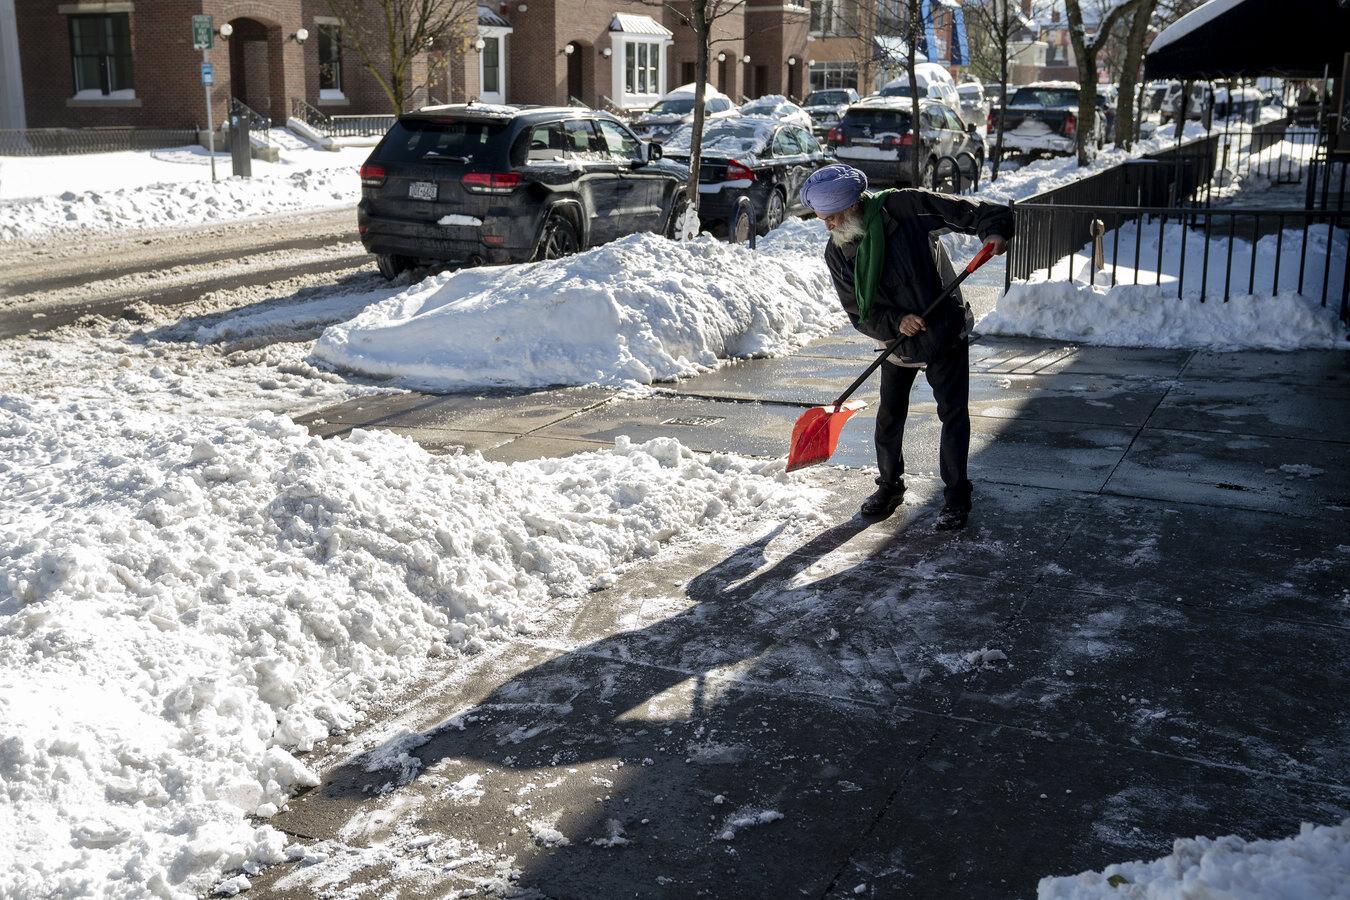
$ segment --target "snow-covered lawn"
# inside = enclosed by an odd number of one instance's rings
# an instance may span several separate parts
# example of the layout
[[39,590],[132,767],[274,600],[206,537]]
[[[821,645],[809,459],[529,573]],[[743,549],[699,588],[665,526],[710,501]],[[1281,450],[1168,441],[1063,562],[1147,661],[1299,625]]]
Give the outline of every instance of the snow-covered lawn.
[[209,155],[204,148],[190,146],[149,151],[64,156],[0,157],[0,241],[30,238],[61,231],[185,226],[237,218],[354,205],[361,190],[356,171],[369,153],[369,148],[347,148],[334,152],[306,148],[282,149],[279,163],[252,160],[252,179],[232,178],[229,154],[217,154],[218,183],[210,181]]
[[327,329],[314,349],[315,360],[367,375],[391,377],[402,386],[458,390],[475,385],[643,384],[695,374],[731,357],[784,355],[845,323],[821,256],[827,234],[822,223],[791,220],[762,241],[757,251],[703,237],[681,244],[650,234],[635,235],[561,260],[470,270],[433,276],[368,309],[350,321]]
[[[1049,279],[1042,273],[1024,283],[1015,283],[979,325],[981,333],[1031,336],[1119,346],[1200,347],[1217,350],[1326,348],[1345,347],[1346,328],[1338,320],[1340,291],[1350,250],[1346,231],[1319,224],[1308,229],[1306,249],[1301,228],[1263,236],[1257,241],[1213,236],[1206,261],[1204,230],[1171,223],[1166,225],[1129,223],[1104,237],[1107,268],[1096,274],[1100,287],[1091,286],[1091,244],[1055,266]],[[1232,273],[1228,303],[1222,300],[1231,254]],[[1113,251],[1118,253],[1114,288],[1109,286]],[[1324,280],[1328,286],[1327,306],[1320,305]],[[1203,279],[1208,302],[1199,302]],[[1182,296],[1178,298],[1178,282],[1183,276]]]
[[1304,823],[1298,835],[1282,839],[1248,841],[1234,835],[1212,839],[1201,837],[1176,840],[1170,855],[1148,862],[1138,861],[1110,865],[1101,871],[1041,879],[1037,900],[1183,900],[1209,898],[1228,900],[1343,900],[1350,897],[1350,818],[1337,825],[1322,826]]

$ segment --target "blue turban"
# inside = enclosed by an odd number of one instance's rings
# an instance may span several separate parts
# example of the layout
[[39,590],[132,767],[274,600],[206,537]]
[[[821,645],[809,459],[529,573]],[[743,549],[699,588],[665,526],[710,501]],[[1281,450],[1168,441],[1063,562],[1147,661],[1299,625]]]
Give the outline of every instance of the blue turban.
[[845,164],[834,164],[815,171],[803,184],[800,190],[800,199],[818,215],[829,215],[844,211],[859,201],[867,186],[867,176],[861,171]]

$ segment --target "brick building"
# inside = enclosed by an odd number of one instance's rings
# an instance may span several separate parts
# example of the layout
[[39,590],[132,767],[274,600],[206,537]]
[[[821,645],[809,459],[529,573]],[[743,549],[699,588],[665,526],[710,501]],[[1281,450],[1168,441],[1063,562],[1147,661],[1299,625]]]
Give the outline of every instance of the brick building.
[[[224,115],[231,97],[280,123],[290,115],[292,99],[299,98],[330,113],[390,112],[390,102],[381,86],[360,63],[343,31],[350,27],[332,16],[326,0],[19,0],[14,9],[11,37],[16,38],[18,66],[9,54],[0,55],[0,74],[5,76],[0,96],[10,92],[22,98],[22,122],[28,128],[121,125],[170,128],[201,127],[206,123],[206,102],[200,74],[203,53],[193,48],[190,20],[197,14],[211,15],[218,34],[208,57],[214,68],[212,100],[217,121]],[[418,99],[425,100],[436,85],[476,89],[477,72],[469,73],[469,54],[463,49],[420,55],[409,77]],[[5,6],[14,0],[0,0],[0,54],[6,46]],[[430,60],[441,58],[444,71],[430,72]],[[475,27],[471,17],[464,28],[470,36]]]
[[[201,52],[192,47],[191,16],[211,15],[218,35],[210,56],[216,76],[211,99],[219,122],[233,97],[277,122],[286,121],[297,98],[330,114],[389,113],[392,102],[355,53],[353,35],[363,23],[339,21],[325,0],[0,0],[0,127],[68,127],[122,125],[169,128],[202,127],[207,119],[200,74]],[[522,0],[477,6],[477,0],[444,0],[462,5],[462,27],[415,58],[410,105],[471,99],[514,104],[582,103],[597,107],[644,109],[672,87],[694,80],[695,43],[680,4],[646,0]],[[888,70],[876,61],[875,42],[885,29],[870,24],[860,31],[842,11],[850,4],[857,21],[876,22],[875,13],[898,15],[901,0],[768,0],[749,0],[715,23],[708,81],[735,99],[778,92],[800,98],[814,88],[843,81],[867,93],[870,77]],[[955,0],[923,0],[936,12],[926,40],[932,55],[944,54],[959,66]]]
[[[899,75],[907,55],[904,41],[906,0],[811,0],[808,32],[809,49],[807,90],[839,88],[854,88],[865,96]],[[920,0],[922,21],[916,59],[944,65],[957,77],[970,62],[963,11],[956,0]]]

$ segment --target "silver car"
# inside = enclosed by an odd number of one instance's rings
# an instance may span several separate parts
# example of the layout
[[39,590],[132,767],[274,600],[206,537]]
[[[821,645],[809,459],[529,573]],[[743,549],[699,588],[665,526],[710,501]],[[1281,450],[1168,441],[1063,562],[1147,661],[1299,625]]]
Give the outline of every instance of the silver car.
[[960,102],[960,114],[964,124],[973,125],[983,134],[987,129],[988,115],[990,109],[990,104],[986,98],[984,86],[978,80],[959,84],[957,90]]

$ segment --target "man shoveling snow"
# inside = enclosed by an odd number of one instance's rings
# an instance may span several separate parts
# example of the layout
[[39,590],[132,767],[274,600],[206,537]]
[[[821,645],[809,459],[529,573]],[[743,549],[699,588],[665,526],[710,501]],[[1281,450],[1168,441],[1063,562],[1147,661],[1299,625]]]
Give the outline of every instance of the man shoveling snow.
[[1013,217],[1009,207],[916,189],[868,192],[865,173],[843,164],[819,169],[802,185],[801,200],[824,220],[831,236],[824,255],[841,304],[855,328],[885,346],[902,334],[906,339],[881,367],[880,403],[874,428],[879,472],[876,491],[862,503],[861,513],[869,517],[889,516],[902,501],[904,492],[902,443],[910,390],[919,368],[925,368],[941,421],[940,470],[944,485],[944,505],[936,527],[943,531],[964,528],[970,511],[972,488],[966,472],[971,430],[968,411],[968,337],[973,320],[959,290],[925,317],[924,310],[955,277],[951,262],[934,233],[947,229],[977,235],[1002,254],[1013,233]]

